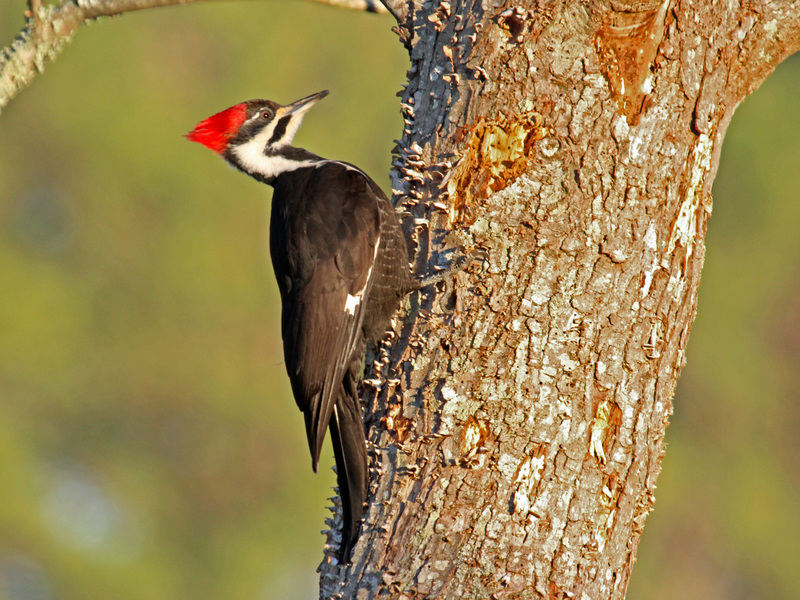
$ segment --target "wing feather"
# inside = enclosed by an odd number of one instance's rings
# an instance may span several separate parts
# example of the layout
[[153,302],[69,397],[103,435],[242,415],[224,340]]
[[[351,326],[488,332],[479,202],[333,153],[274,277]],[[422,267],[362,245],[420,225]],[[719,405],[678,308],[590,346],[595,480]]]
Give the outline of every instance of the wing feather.
[[[380,235],[380,214],[365,175],[337,163],[316,169],[314,176],[307,181],[298,203],[297,194],[276,185],[273,203],[270,243],[273,262],[283,301],[282,324],[285,360],[296,402],[305,415],[306,430],[314,468],[316,470],[322,445],[346,372],[356,360],[360,362],[364,349],[363,325],[366,301],[372,281],[372,270]],[[290,195],[295,203],[287,205]]]

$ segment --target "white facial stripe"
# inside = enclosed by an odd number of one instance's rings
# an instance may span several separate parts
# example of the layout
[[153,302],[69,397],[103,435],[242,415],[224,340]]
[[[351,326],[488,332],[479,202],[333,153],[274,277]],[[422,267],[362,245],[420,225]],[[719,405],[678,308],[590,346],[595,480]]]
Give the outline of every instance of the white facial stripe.
[[[363,171],[352,165],[339,161],[326,159],[314,161],[299,161],[264,153],[268,143],[272,137],[281,118],[286,116],[285,109],[281,107],[272,121],[261,131],[249,141],[233,149],[239,163],[247,172],[260,174],[268,178],[274,178],[282,173],[313,165],[320,165],[324,163],[332,163],[340,165],[351,171],[359,172],[365,175]],[[291,143],[307,111],[313,104],[294,112],[283,136],[279,143],[273,143],[270,149],[277,150]],[[249,118],[247,122],[254,121],[262,118],[259,112]]]
[[[265,151],[274,134],[280,120],[286,116],[285,109],[279,108],[273,120],[251,140],[237,147],[233,150],[239,162],[248,172],[261,174],[267,178],[272,178],[282,173],[314,164],[320,161],[295,161],[284,157],[266,154]],[[273,150],[277,150],[288,145],[293,139],[301,123],[306,112],[312,105],[310,105],[291,114],[290,120],[281,139],[269,147]],[[260,112],[249,118],[247,122],[261,119]]]
[[[283,136],[277,143],[273,144],[273,148],[281,148],[291,143],[299,128],[307,111],[312,105],[307,105],[306,107],[292,113],[290,120]],[[280,108],[270,128],[270,132],[274,131],[275,126],[285,115],[285,111]]]
[[259,111],[245,121],[245,123],[249,123],[249,122],[261,119],[261,115],[262,111]]
[[[268,123],[248,144],[256,142],[261,146],[262,150],[266,148],[273,135],[278,124],[285,115],[285,109],[279,108],[271,122]],[[294,116],[290,121],[286,132],[291,132],[291,136],[287,137],[286,135],[277,143],[272,145],[273,148],[277,148],[282,147],[291,141],[299,126],[304,112]],[[261,110],[247,120],[247,122],[256,121],[261,119]]]
[[[271,138],[278,122],[278,117],[276,117],[254,137],[248,143],[258,142],[262,150],[266,148],[267,144]],[[258,114],[253,118],[258,118]]]
[[260,174],[268,179],[276,177],[282,173],[314,164],[314,161],[301,161],[293,160],[277,155],[268,155],[264,154],[265,144],[262,134],[260,134],[246,143],[234,148],[233,151],[239,163],[247,172]]

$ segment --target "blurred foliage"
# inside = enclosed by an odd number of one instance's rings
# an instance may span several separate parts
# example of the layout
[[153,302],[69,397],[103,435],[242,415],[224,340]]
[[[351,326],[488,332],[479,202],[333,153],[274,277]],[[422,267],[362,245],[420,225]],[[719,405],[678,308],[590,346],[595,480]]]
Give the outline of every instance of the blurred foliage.
[[[325,501],[334,482],[330,457],[317,476],[311,473],[301,420],[289,392],[281,358],[277,296],[266,255],[267,190],[262,185],[227,168],[210,152],[181,138],[198,120],[241,100],[265,96],[285,103],[327,87],[334,92],[310,112],[297,144],[361,165],[388,189],[389,150],[402,129],[395,93],[404,81],[406,55],[390,30],[391,19],[305,3],[274,0],[207,4],[134,13],[87,27],[55,62],[0,115],[0,600],[304,599],[316,597],[316,569],[321,553]],[[782,65],[762,89],[740,107],[729,130],[717,180],[698,315],[675,405],[655,512],[648,519],[630,589],[630,599],[800,598],[800,512],[800,442],[794,433],[800,422],[800,202],[800,122],[797,117],[800,59]],[[8,41],[22,24],[23,0],[3,0],[0,4],[0,43]]]

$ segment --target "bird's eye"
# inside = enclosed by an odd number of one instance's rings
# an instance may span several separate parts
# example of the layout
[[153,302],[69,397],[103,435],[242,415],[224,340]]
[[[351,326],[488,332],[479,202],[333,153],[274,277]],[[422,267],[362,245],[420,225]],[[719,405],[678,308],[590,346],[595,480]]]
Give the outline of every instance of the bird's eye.
[[272,112],[268,109],[266,109],[261,111],[260,115],[262,119],[267,120],[271,119],[272,117]]

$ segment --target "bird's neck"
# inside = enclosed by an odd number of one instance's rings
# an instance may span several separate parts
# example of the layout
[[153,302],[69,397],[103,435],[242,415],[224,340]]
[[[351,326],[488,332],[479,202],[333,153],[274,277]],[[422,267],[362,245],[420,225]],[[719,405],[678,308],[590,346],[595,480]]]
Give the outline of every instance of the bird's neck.
[[312,166],[326,160],[304,149],[290,146],[285,146],[275,150],[267,149],[261,144],[257,144],[253,141],[228,149],[224,155],[227,161],[240,170],[260,181],[272,186],[280,175],[302,168]]

